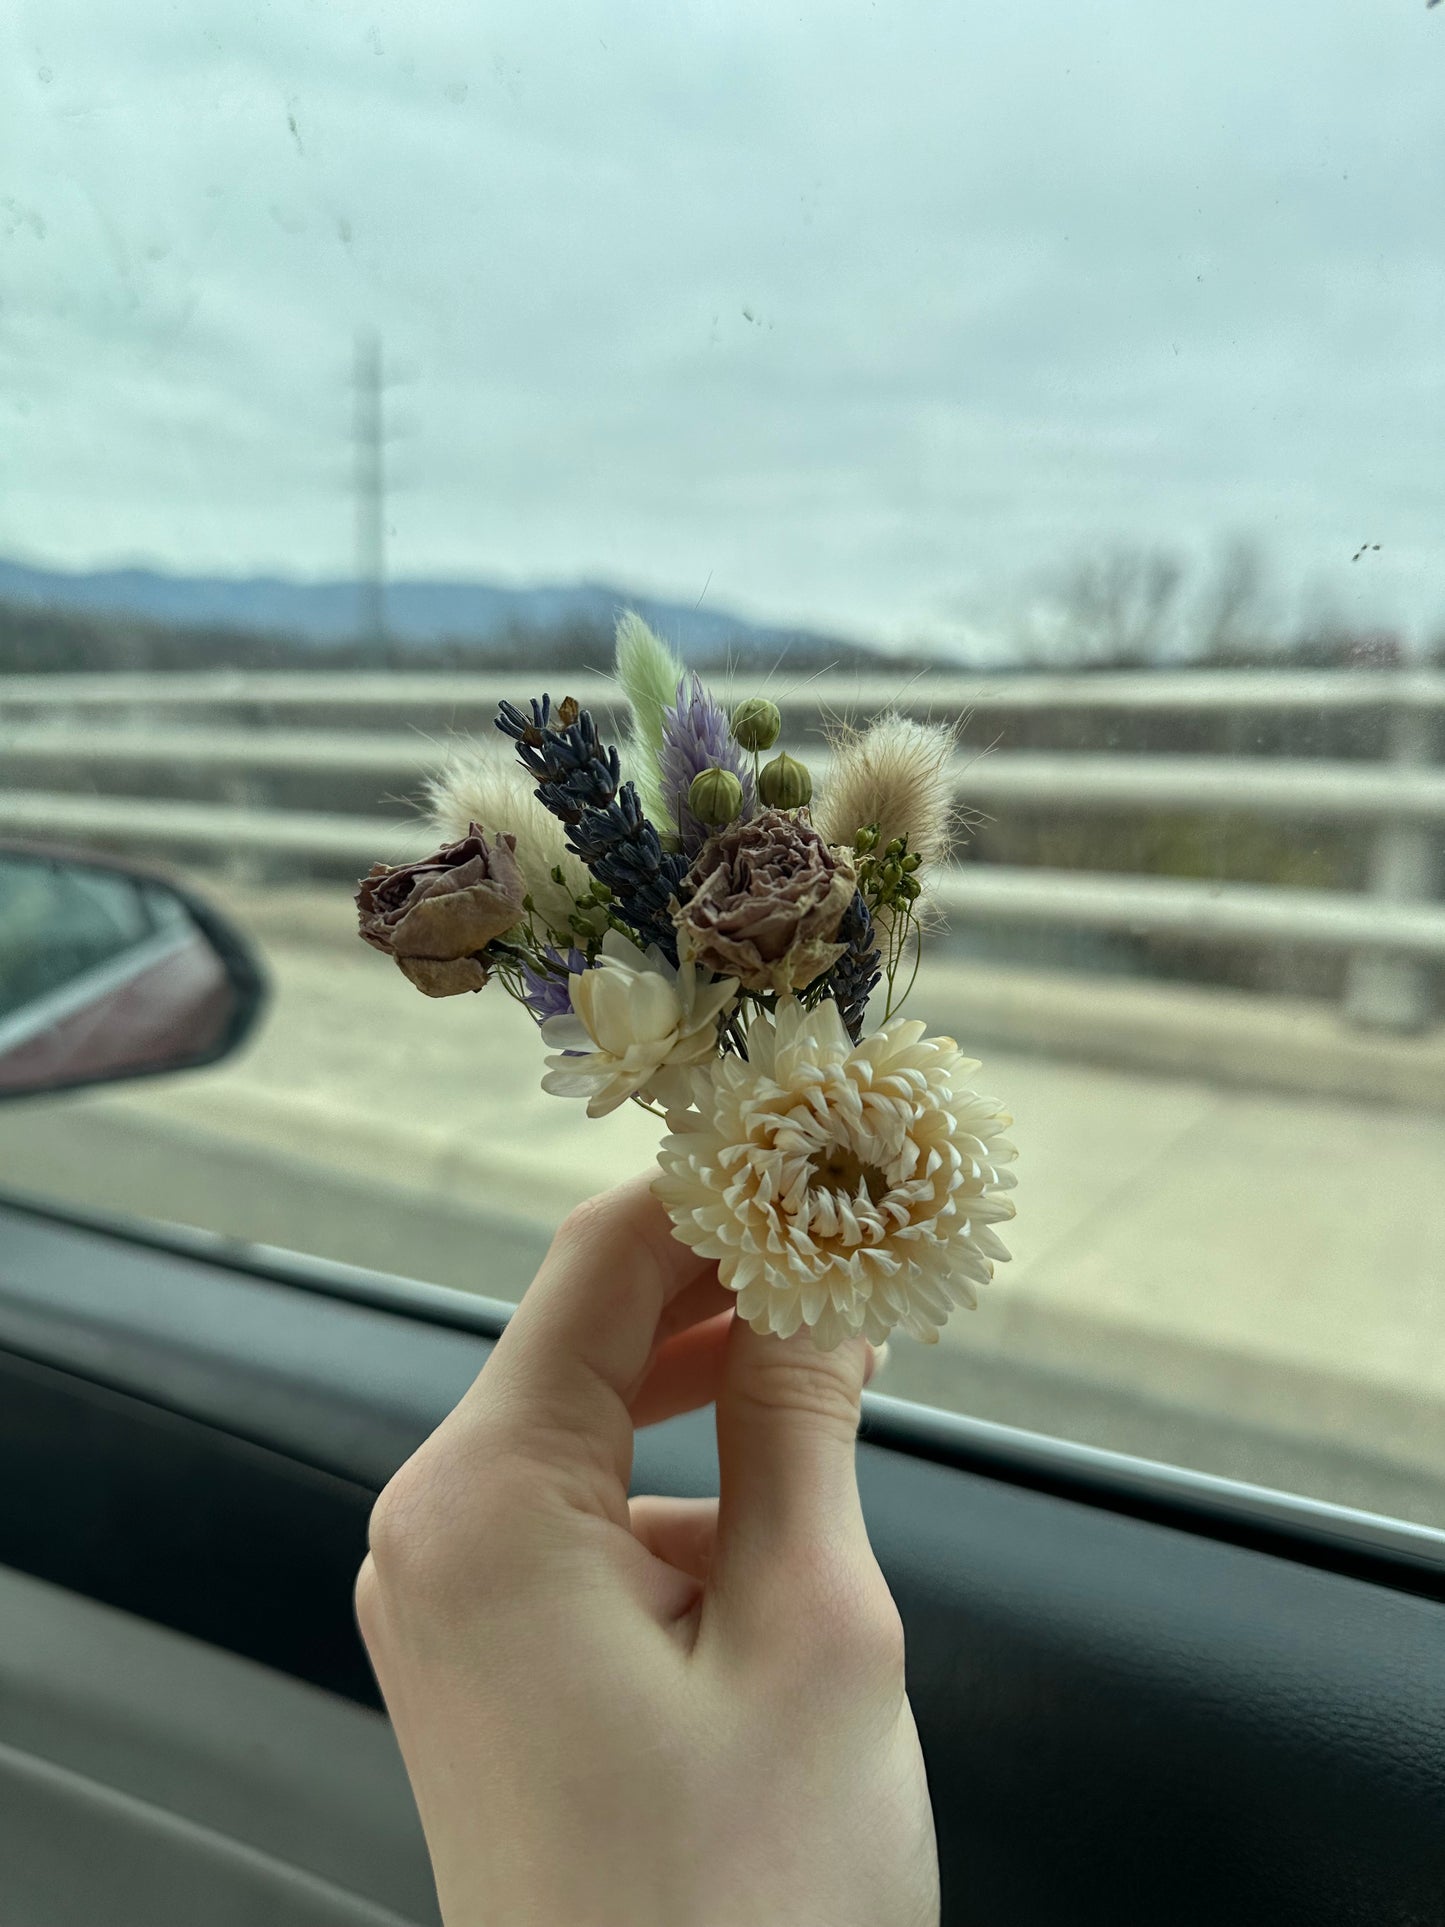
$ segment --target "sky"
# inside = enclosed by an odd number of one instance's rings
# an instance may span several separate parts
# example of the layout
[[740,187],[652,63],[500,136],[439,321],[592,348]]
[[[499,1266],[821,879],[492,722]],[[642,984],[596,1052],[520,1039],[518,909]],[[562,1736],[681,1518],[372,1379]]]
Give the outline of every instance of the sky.
[[1424,640],[1445,631],[1445,11],[1418,0],[991,0],[405,0],[12,0],[0,29],[0,554],[61,568],[143,563],[188,573],[350,575],[355,562],[349,382],[357,330],[378,330],[387,360],[387,548],[394,573],[519,581],[594,578],[900,645],[1006,645],[1078,560],[1127,548],[1176,554],[1200,583],[1228,543],[1247,540],[1262,559],[1261,622],[1337,620]]

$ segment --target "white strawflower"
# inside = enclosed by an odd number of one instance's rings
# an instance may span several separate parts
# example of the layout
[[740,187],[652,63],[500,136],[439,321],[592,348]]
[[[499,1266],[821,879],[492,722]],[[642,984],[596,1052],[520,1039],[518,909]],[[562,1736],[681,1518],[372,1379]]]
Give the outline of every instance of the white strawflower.
[[1011,1120],[968,1086],[977,1065],[948,1038],[924,1036],[925,1024],[896,1018],[853,1046],[831,998],[807,1012],[793,999],[754,1019],[747,1033],[748,1057],[723,1056],[692,1076],[693,1110],[671,1110],[654,1188],[682,1241],[718,1263],[721,1281],[737,1293],[737,1311],[755,1330],[788,1336],[805,1324],[825,1351],[853,1333],[879,1344],[894,1327],[931,1343],[954,1306],[975,1306],[975,1291],[1009,1255],[992,1226],[1012,1217],[1013,1147],[1003,1134]]
[[737,996],[737,985],[729,980],[714,981],[689,963],[673,968],[655,945],[645,952],[615,929],[606,934],[595,966],[568,978],[571,1013],[549,1017],[540,1025],[543,1040],[561,1054],[548,1057],[542,1087],[551,1094],[586,1097],[589,1117],[605,1116],[635,1094],[667,1104],[687,1101],[689,1069],[714,1056],[719,1018]]

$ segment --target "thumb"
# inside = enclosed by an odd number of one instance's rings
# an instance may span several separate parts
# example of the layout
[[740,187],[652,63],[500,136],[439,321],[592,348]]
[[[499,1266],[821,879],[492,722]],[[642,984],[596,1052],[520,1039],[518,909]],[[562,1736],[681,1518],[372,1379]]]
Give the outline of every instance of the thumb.
[[863,1339],[847,1339],[832,1352],[820,1352],[805,1329],[786,1339],[756,1333],[739,1318],[733,1321],[716,1403],[721,1495],[714,1569],[719,1589],[752,1593],[773,1573],[827,1554],[870,1557],[856,1479],[855,1454],[862,1388],[874,1366],[875,1354]]

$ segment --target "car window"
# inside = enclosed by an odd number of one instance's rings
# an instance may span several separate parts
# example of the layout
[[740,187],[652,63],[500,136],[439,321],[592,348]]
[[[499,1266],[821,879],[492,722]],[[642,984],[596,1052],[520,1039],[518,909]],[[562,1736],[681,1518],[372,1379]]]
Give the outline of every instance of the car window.
[[[898,1340],[879,1386],[897,1396],[1421,1521],[1445,1525],[1445,1036],[1442,1029],[1445,611],[1441,442],[1445,10],[1418,0],[994,7],[460,6],[337,8],[22,0],[7,24],[0,549],[0,835],[167,862],[246,931],[267,957],[276,995],[258,1041],[216,1070],[0,1109],[0,1184],[511,1298],[569,1204],[654,1158],[658,1121],[631,1105],[601,1124],[541,1088],[536,1034],[500,992],[425,1000],[357,936],[352,891],[370,865],[426,852],[425,786],[454,756],[500,756],[496,702],[574,696],[614,731],[613,625],[634,608],[726,697],[776,700],[793,752],[823,770],[826,725],[890,707],[957,725],[958,836],[910,1008],[970,1053],[1016,1123],[1019,1183],[1011,1262],[935,1347]],[[101,901],[77,897],[47,983],[111,941]],[[0,997],[27,998],[24,891],[0,904]]]

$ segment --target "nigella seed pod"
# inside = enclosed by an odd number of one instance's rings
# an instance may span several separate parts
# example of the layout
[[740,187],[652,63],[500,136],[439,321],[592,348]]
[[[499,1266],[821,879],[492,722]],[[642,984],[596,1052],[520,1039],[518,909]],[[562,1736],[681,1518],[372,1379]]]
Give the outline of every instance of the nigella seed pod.
[[778,810],[796,810],[808,804],[813,792],[812,778],[806,766],[783,751],[763,767],[758,778],[759,793],[765,805]]
[[688,808],[700,822],[711,827],[719,827],[730,823],[740,814],[743,804],[743,789],[739,778],[731,771],[719,768],[711,768],[700,773],[693,781],[688,792]]
[[735,708],[731,721],[732,735],[743,749],[755,753],[770,749],[777,740],[781,727],[781,716],[778,706],[765,698],[749,698]]

